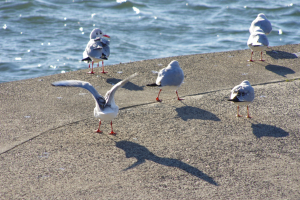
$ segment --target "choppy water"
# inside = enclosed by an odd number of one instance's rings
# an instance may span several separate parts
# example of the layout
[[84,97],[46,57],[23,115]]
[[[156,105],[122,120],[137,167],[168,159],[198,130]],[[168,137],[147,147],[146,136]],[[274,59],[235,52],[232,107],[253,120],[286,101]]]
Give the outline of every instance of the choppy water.
[[300,0],[289,1],[250,0],[246,1],[238,0],[207,0],[203,1],[189,0],[182,1],[178,0],[145,0],[141,1],[125,0],[26,0],[0,0],[0,82],[5,82],[83,69],[88,67],[86,63],[80,62],[82,58],[82,53],[89,39],[90,31],[95,28],[99,28],[106,34],[111,35],[111,53],[109,60],[105,62],[106,65],[118,63],[173,56],[243,49],[247,49],[247,42],[249,35],[248,29],[253,19],[255,19],[258,13],[264,13],[271,22],[274,30],[268,37],[270,46],[300,43]]

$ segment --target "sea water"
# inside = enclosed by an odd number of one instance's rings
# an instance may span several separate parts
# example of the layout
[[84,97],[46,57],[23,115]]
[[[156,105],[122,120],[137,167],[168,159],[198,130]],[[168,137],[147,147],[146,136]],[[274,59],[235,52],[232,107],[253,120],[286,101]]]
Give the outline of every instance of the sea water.
[[249,26],[259,13],[264,13],[271,22],[274,29],[268,37],[270,46],[300,43],[300,0],[285,0],[279,1],[257,0],[206,0],[202,1],[190,0],[143,0],[139,1],[127,0],[0,0],[0,82],[6,82],[78,70],[87,68],[88,64],[81,62],[83,52],[89,40],[89,34],[95,28],[100,28],[106,34],[110,36],[110,43],[111,53],[109,59],[103,63],[107,65],[143,60],[174,56],[244,49],[248,49],[247,42],[249,35]]

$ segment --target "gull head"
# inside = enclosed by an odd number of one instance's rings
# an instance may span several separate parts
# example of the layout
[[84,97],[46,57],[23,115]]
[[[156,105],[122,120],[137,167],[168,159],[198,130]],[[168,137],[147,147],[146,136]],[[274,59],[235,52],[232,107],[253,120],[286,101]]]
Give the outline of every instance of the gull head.
[[180,66],[178,62],[179,61],[174,60],[169,64],[171,67],[172,68],[180,68]]
[[106,37],[110,38],[111,37],[107,35],[103,35],[103,33],[100,29],[96,28],[95,30],[94,28],[90,34],[90,39],[94,39],[99,38]]
[[93,29],[90,35],[90,39],[95,39],[99,37],[99,38],[103,37],[103,33],[100,29],[96,28],[97,29]]
[[260,13],[260,15],[259,13],[257,17],[259,17],[265,19],[266,19],[266,17],[264,13]]
[[250,85],[250,82],[248,80],[244,80],[241,84],[248,85]]

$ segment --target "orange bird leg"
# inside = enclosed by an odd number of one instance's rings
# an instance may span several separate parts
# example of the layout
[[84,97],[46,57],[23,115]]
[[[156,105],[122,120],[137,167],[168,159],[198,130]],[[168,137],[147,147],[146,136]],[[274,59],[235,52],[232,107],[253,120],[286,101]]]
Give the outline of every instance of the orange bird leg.
[[249,108],[247,104],[247,118],[251,118],[253,117],[250,117],[249,112]]
[[156,99],[156,101],[161,102],[163,100],[159,99],[160,92],[162,91],[162,90],[161,88]]
[[94,60],[93,62],[92,60],[92,70],[89,72],[86,73],[93,74],[94,74],[93,69]]
[[97,130],[94,132],[101,133],[103,131],[100,131],[101,121],[102,120],[99,120],[99,126]]
[[176,95],[177,93],[178,100],[183,100],[185,99],[179,98],[177,90],[176,91]]
[[263,52],[261,52],[261,57],[260,61],[266,61],[262,59],[262,56]]
[[104,69],[104,61],[102,61],[102,72],[100,72],[104,74],[109,72],[105,72]]
[[239,106],[237,106],[237,115],[235,116],[240,117],[241,117],[243,116],[239,114]]
[[112,124],[112,120],[111,122],[111,133],[109,134],[113,135],[116,134],[113,130]]
[[251,62],[254,62],[254,60],[252,60],[253,50],[251,53],[251,59],[247,61]]

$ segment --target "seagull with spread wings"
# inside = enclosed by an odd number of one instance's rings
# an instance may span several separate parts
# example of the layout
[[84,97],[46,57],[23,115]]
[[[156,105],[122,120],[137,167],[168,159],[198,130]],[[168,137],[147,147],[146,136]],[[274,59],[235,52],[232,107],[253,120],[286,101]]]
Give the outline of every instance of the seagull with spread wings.
[[116,134],[113,130],[112,124],[112,120],[117,117],[119,109],[119,108],[115,103],[114,96],[117,89],[123,86],[131,79],[137,75],[137,73],[136,73],[121,81],[116,84],[108,91],[104,97],[98,93],[96,89],[88,82],[86,82],[78,80],[68,80],[53,82],[52,85],[54,86],[75,87],[80,87],[85,89],[89,91],[93,96],[95,100],[94,116],[99,119],[99,126],[96,132],[100,133],[101,131],[100,132],[101,121],[111,121],[111,133],[109,134]]

